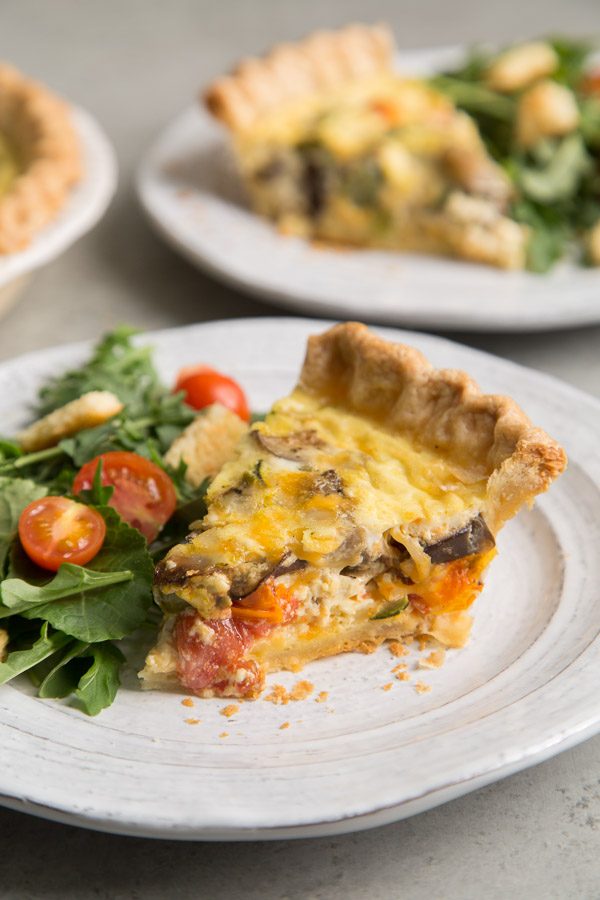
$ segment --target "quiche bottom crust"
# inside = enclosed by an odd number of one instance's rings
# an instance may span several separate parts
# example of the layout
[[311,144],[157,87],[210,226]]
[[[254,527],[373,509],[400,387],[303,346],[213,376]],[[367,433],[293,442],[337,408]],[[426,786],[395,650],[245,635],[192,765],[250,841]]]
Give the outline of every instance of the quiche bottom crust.
[[71,187],[81,177],[81,149],[66,104],[42,85],[28,79],[11,66],[0,64],[0,130],[10,144],[19,161],[21,170],[7,190],[0,198],[0,255],[19,251],[28,245],[37,231],[49,222],[62,206]]
[[[313,638],[296,640],[291,647],[278,647],[277,632],[258,640],[255,646],[250,649],[244,659],[257,661],[264,673],[280,671],[300,671],[305,665],[318,659],[349,652],[372,653],[386,641],[400,641],[420,635],[426,635],[434,638],[447,647],[462,647],[468,641],[472,620],[467,612],[452,613],[433,617],[423,617],[418,614],[407,612],[388,619],[363,621],[339,631],[322,631]],[[166,622],[157,645],[148,655],[144,669],[139,673],[143,689],[154,690],[168,690],[190,693],[179,681],[177,673],[177,654],[170,637],[170,622]],[[264,682],[259,682],[252,693],[244,695],[243,699],[256,699],[263,690]],[[208,688],[193,693],[197,696],[207,698],[215,696],[214,691]],[[230,693],[226,690],[217,696],[221,697],[233,696],[240,699],[233,684]]]

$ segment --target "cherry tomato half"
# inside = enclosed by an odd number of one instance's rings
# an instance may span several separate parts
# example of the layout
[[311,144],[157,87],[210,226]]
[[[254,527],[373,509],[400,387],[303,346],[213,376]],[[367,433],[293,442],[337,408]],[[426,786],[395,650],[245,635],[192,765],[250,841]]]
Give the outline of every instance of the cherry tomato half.
[[213,369],[205,366],[184,367],[179,373],[174,390],[179,391],[184,391],[186,403],[195,409],[200,410],[214,403],[219,403],[233,411],[243,420],[250,421],[250,411],[245,393],[237,382]]
[[109,503],[120,515],[123,520],[139,530],[150,543],[175,511],[177,500],[176,492],[172,481],[162,468],[134,452],[111,451],[96,457],[81,468],[74,481],[73,490],[75,494],[91,489],[98,464],[102,459],[102,484],[114,486],[114,491]]
[[589,96],[600,96],[600,68],[594,68],[585,75],[581,84],[581,92]]
[[62,564],[67,562],[80,565],[84,565],[94,558],[101,548],[105,539],[106,529],[105,521],[97,511],[85,505],[61,496],[46,496],[29,504],[21,513],[18,526],[18,532],[21,543],[26,553],[37,565],[52,571],[57,571]]

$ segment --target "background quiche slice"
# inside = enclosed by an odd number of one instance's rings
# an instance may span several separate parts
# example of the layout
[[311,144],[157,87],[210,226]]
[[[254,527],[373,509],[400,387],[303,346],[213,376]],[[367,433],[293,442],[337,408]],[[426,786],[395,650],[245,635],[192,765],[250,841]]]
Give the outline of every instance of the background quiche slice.
[[523,268],[528,231],[504,214],[512,193],[509,179],[487,152],[473,120],[425,82],[401,77],[392,70],[394,47],[392,33],[384,26],[352,25],[335,32],[319,32],[298,43],[280,45],[262,58],[243,61],[233,72],[210,85],[204,97],[208,109],[231,130],[238,164],[256,212],[275,221],[283,232],[336,243],[451,255],[507,268]]
[[253,425],[207,490],[208,512],[186,542],[173,548],[155,570],[156,597],[166,614],[158,645],[149,654],[141,677],[145,687],[178,687],[202,696],[257,697],[268,670],[297,669],[312,659],[351,650],[370,651],[386,640],[427,633],[449,647],[465,644],[471,623],[466,611],[481,590],[483,572],[495,553],[495,536],[506,520],[546,488],[567,464],[562,447],[530,422],[512,399],[482,394],[466,373],[434,369],[417,350],[380,339],[363,326],[349,322],[310,339],[298,385],[290,395],[276,403],[264,421]]

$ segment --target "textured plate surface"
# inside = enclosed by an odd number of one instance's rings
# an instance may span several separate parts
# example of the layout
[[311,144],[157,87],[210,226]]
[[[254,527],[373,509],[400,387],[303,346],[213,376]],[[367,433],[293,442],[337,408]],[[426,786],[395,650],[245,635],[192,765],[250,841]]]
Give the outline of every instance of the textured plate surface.
[[[150,219],[166,240],[196,265],[241,288],[307,314],[313,313],[429,328],[525,331],[561,328],[600,321],[600,273],[563,262],[549,274],[541,276],[525,272],[506,272],[466,262],[388,252],[318,248],[303,240],[283,236],[248,209],[228,147],[227,136],[208,114],[195,105],[173,121],[144,158],[138,174],[138,195]],[[450,66],[463,57],[466,49],[444,48],[401,53],[398,66],[403,72],[421,75]]]
[[71,111],[74,125],[80,139],[83,151],[83,177],[70,193],[66,202],[56,217],[37,234],[29,246],[20,252],[0,257],[0,287],[27,273],[36,269],[55,258],[93,227],[102,216],[108,205],[116,187],[117,167],[113,150],[105,134],[91,115],[81,108],[73,107]]
[[[0,793],[4,804],[45,816],[110,831],[187,839],[274,837],[339,833],[388,822],[418,812],[545,758],[595,733],[600,727],[598,688],[600,657],[598,587],[600,583],[600,459],[597,448],[600,403],[548,377],[438,338],[381,329],[384,336],[416,344],[437,366],[466,368],[486,390],[512,394],[536,422],[563,442],[570,456],[569,470],[537,504],[506,526],[500,537],[500,551],[474,609],[475,625],[471,643],[461,651],[450,651],[441,670],[413,670],[422,653],[416,648],[407,659],[412,681],[398,682],[390,672],[398,662],[385,647],[371,656],[351,654],[309,665],[302,674],[270,675],[269,683],[293,684],[306,677],[314,684],[314,695],[303,701],[278,707],[263,700],[243,704],[230,720],[220,714],[227,701],[195,701],[193,710],[182,706],[178,694],[140,692],[132,669],[113,707],[93,720],[62,703],[35,699],[26,681],[0,688]],[[253,409],[261,410],[292,387],[302,359],[307,335],[325,327],[323,322],[288,319],[258,319],[206,324],[150,335],[162,375],[169,381],[182,365],[203,360],[233,375],[248,389]],[[22,357],[0,366],[0,404],[4,431],[19,428],[41,379],[85,358],[86,346],[74,345]],[[431,692],[417,693],[417,680],[431,686]],[[327,702],[314,702],[320,691],[328,691]],[[190,716],[202,720],[193,726],[184,722]]]

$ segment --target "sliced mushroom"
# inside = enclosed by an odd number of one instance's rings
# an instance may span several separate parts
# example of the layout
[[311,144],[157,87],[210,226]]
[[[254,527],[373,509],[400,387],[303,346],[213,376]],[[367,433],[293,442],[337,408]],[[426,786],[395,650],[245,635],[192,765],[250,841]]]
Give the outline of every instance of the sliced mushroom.
[[261,447],[276,457],[296,462],[305,462],[309,460],[311,450],[324,448],[325,444],[315,430],[309,429],[285,435],[273,435],[260,430],[252,430],[253,437]]
[[339,475],[332,468],[317,475],[312,486],[312,492],[324,495],[330,495],[336,493],[342,495],[344,494],[343,483]]

